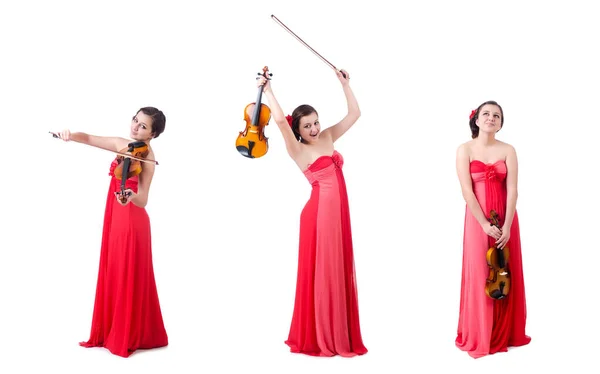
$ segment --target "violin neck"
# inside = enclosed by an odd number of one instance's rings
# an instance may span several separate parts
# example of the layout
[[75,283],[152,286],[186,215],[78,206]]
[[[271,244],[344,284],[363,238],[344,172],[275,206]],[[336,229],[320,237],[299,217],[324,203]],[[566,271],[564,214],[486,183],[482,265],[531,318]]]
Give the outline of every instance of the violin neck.
[[505,268],[506,266],[504,255],[503,250],[504,252],[504,249],[496,248],[496,252],[497,256],[498,266],[501,268]]
[[123,161],[123,166],[121,180],[121,189],[122,191],[125,189],[127,177],[129,173],[129,169],[131,161],[131,159],[129,158],[125,158]]
[[255,107],[252,119],[252,125],[257,126],[259,123],[260,113],[262,105],[261,104],[262,95],[263,91],[263,87],[261,85],[258,90],[257,98],[255,103]]

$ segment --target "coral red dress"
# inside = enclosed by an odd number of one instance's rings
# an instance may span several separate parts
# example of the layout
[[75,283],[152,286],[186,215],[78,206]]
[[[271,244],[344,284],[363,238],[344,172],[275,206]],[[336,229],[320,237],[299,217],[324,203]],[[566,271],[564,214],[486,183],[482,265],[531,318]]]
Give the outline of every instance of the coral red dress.
[[[467,207],[465,216],[462,276],[459,319],[456,346],[475,358],[498,352],[505,352],[509,346],[520,346],[528,344],[531,338],[525,334],[526,316],[526,303],[521,252],[521,248],[518,215],[515,211],[508,244],[509,253],[508,265],[511,278],[511,284],[507,299],[493,300],[485,294],[485,286],[489,271],[486,260],[487,250],[494,245],[495,240],[487,235]],[[504,222],[507,200],[506,180],[507,170],[504,160],[491,164],[485,164],[477,159],[469,163],[474,193],[487,218],[491,209],[497,211],[501,227]]]
[[[117,164],[116,159],[111,165],[110,173],[111,179],[106,205],[96,292],[90,339],[79,344],[85,347],[104,347],[114,354],[123,357],[129,357],[135,350],[162,347],[168,345],[168,340],[162,317],[153,270],[151,247],[151,232],[149,218],[145,209],[138,207],[132,203],[123,206],[118,203],[114,193],[120,190],[120,180],[116,179],[113,172]],[[126,187],[137,192],[138,176],[126,180]]]
[[337,355],[348,357],[365,354],[367,350],[362,341],[359,319],[357,291],[348,200],[344,177],[342,171],[343,157],[335,150],[333,156],[321,156],[303,172],[312,186],[312,193],[301,214],[300,225],[299,254],[295,303],[289,336],[285,343],[290,347],[291,352],[319,356],[332,356]]

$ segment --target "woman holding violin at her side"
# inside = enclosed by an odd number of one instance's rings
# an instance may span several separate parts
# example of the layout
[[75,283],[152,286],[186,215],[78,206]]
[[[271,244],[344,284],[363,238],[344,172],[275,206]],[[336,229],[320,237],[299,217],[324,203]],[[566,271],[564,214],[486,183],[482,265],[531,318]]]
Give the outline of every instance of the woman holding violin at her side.
[[510,145],[496,139],[495,135],[503,127],[504,117],[502,108],[495,101],[487,101],[471,112],[469,125],[472,133],[472,140],[463,144],[458,148],[456,161],[457,172],[466,206],[463,247],[463,261],[459,320],[455,345],[475,359],[498,352],[506,352],[509,346],[520,346],[528,344],[531,338],[525,334],[526,316],[526,302],[522,263],[519,224],[516,210],[518,165],[515,149]]
[[274,95],[269,81],[262,75],[258,81],[268,100],[272,115],[283,136],[288,154],[295,162],[312,186],[312,193],[301,214],[300,221],[299,257],[294,311],[287,343],[292,352],[318,356],[339,356],[350,357],[367,353],[361,336],[348,199],[342,170],[343,158],[334,148],[334,142],[353,126],[360,116],[359,106],[350,86],[348,73],[335,70],[347,99],[348,111],[345,117],[335,125],[322,130],[317,111],[309,105],[301,105],[294,110],[291,116],[285,116]]
[[[112,162],[109,173],[111,177],[105,211],[98,276],[90,339],[79,344],[85,347],[105,347],[115,355],[127,357],[138,349],[146,349],[167,346],[168,340],[162,317],[153,270],[151,246],[151,232],[149,218],[145,209],[155,168],[153,162],[141,162],[140,159],[155,160],[150,141],[164,132],[166,119],[162,111],[152,107],[141,108],[133,117],[130,128],[130,136],[135,142],[119,137],[100,137],[79,132],[71,133],[68,129],[56,135],[65,141],[74,141],[101,148],[121,154]],[[138,159],[123,157],[123,153],[144,156]],[[139,148],[144,151],[135,153]]]

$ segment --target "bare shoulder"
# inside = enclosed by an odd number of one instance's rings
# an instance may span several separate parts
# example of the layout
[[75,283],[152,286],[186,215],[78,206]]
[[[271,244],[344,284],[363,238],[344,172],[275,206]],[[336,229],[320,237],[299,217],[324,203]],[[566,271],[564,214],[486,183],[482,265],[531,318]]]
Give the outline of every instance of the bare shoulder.
[[508,143],[500,141],[498,141],[500,145],[502,148],[503,153],[508,156],[509,155],[515,155],[516,153],[515,147]]
[[[148,150],[149,151],[147,157],[146,155],[146,159],[151,160],[157,161],[156,160],[156,156],[154,151],[150,146]],[[149,165],[156,165],[153,163],[146,163]]]
[[460,156],[466,156],[470,155],[471,152],[472,140],[464,143],[460,144],[457,150],[457,155]]
[[333,139],[332,130],[333,126],[331,126],[321,131],[320,138],[323,139],[323,138],[327,140],[329,142],[333,143]]
[[[156,169],[155,163],[151,162],[142,162],[142,175],[145,175],[144,179],[147,181],[151,179]],[[145,158],[145,159],[150,160],[156,160],[155,155],[152,149],[149,149],[149,151]]]

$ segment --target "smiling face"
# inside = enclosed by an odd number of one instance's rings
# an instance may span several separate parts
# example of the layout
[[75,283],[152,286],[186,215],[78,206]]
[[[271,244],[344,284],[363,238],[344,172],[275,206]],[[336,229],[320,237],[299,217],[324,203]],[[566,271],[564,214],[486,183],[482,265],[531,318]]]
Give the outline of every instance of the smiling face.
[[501,129],[503,120],[502,116],[502,112],[500,108],[496,105],[490,104],[485,104],[479,111],[477,119],[475,123],[479,128],[479,133],[489,133],[494,134]]
[[304,141],[308,143],[312,143],[316,141],[320,134],[320,124],[317,113],[311,113],[311,114],[304,116],[300,118],[298,127],[298,131]]
[[145,114],[140,110],[132,119],[130,133],[130,137],[135,140],[142,141],[147,141],[153,138],[152,125],[153,121],[151,117]]

